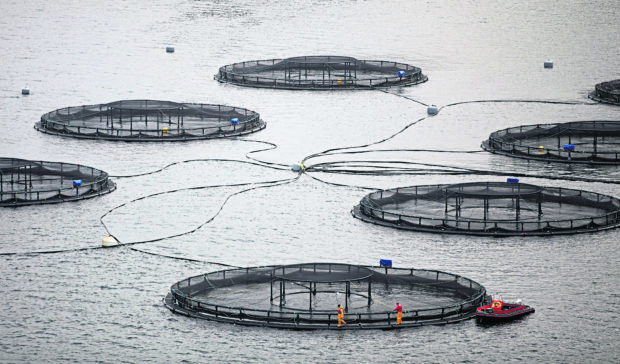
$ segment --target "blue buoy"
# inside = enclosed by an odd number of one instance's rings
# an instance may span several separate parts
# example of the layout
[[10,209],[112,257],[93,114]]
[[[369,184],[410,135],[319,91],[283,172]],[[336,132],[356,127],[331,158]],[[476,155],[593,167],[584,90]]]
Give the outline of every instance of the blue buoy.
[[401,71],[403,70],[399,71],[398,72],[398,76],[401,77],[405,76],[405,71]]
[[173,46],[167,46],[166,48],[166,52],[169,53],[174,53],[175,49]]
[[430,115],[434,115],[438,114],[439,109],[438,108],[436,105],[431,105],[427,107],[427,113]]
[[237,124],[239,120],[237,119],[239,118],[233,118],[230,120],[232,124]]
[[575,151],[575,145],[569,144],[564,144],[563,147],[564,150],[567,151]]
[[519,183],[519,179],[517,178],[507,178],[507,182],[510,183]]
[[552,60],[548,60],[544,62],[544,68],[550,69],[553,68],[553,62]]
[[24,95],[28,95],[30,94],[30,90],[28,88],[24,88],[21,90],[21,94]]
[[380,266],[385,267],[392,267],[392,260],[388,259],[380,259]]
[[82,185],[82,180],[73,180],[73,187],[78,187]]

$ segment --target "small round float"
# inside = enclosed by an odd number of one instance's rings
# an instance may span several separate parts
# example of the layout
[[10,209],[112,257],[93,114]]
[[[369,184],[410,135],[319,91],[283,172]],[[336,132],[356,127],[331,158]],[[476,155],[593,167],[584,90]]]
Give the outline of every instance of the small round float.
[[80,138],[93,139],[135,141],[179,141],[230,137],[243,135],[262,130],[266,125],[257,112],[243,108],[213,104],[180,103],[168,101],[150,100],[123,100],[105,104],[87,105],[61,108],[44,114],[34,127],[39,131],[50,134]]
[[530,184],[520,183],[518,179],[511,178],[504,182],[478,182],[455,184],[414,186],[376,191],[365,196],[352,211],[353,216],[362,220],[384,226],[407,230],[438,233],[489,236],[523,236],[569,234],[600,231],[620,227],[620,200],[614,197],[592,192],[559,187],[544,187]]
[[0,158],[0,206],[18,206],[55,203],[80,200],[94,197],[111,192],[116,189],[116,184],[109,179],[108,173],[98,169],[82,165],[60,162],[36,161],[12,158]]
[[[482,285],[462,276],[433,270],[394,268],[389,264],[382,266],[369,266],[334,263],[305,263],[292,265],[239,268],[217,271],[188,278],[173,284],[164,301],[165,306],[175,313],[197,318],[249,326],[260,326],[301,330],[326,329],[388,329],[460,322],[474,317],[477,308],[487,301],[486,290]],[[397,313],[393,308],[397,301],[403,306],[402,323],[396,325]],[[338,326],[338,309],[343,306],[345,325]]]
[[282,59],[273,59],[246,61],[222,66],[214,77],[218,82],[252,87],[286,89],[321,90],[346,89],[367,89],[414,85],[428,80],[419,67],[393,61],[373,60],[361,60],[346,56],[301,56]]

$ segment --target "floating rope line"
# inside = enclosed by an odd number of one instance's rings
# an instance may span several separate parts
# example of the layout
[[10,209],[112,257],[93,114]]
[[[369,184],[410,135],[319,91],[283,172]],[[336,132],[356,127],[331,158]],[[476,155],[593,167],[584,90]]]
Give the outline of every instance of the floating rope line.
[[72,252],[76,252],[94,250],[103,248],[101,245],[96,247],[90,247],[70,249],[52,250],[46,251],[24,252],[6,252],[0,253],[0,256],[33,256],[47,254],[65,253]]
[[307,161],[313,158],[319,157],[321,156],[328,155],[332,152],[336,151],[340,151],[352,149],[363,148],[382,143],[391,139],[402,133],[409,128],[423,120],[429,117],[423,117],[412,122],[406,125],[400,130],[390,136],[378,141],[362,145],[357,146],[341,147],[332,148],[325,150],[321,152],[312,154],[302,159],[302,163],[307,166]]
[[246,154],[246,158],[250,159],[256,162],[265,167],[270,166],[281,167],[283,168],[274,168],[277,169],[284,169],[288,170],[289,169],[288,165],[260,160],[256,158],[251,157],[251,154],[277,149],[277,145],[273,143],[265,141],[256,140],[240,138],[236,138],[237,140],[251,142],[260,143],[268,145],[268,147],[261,149],[253,150],[247,153]]
[[516,99],[512,100],[508,99],[489,99],[487,100],[478,100],[464,101],[452,103],[446,105],[441,107],[441,108],[467,104],[480,103],[540,103],[547,104],[570,105],[599,105],[595,102],[586,102],[564,101],[542,100],[522,100]]
[[[183,160],[170,163],[162,167],[152,171],[129,175],[111,175],[112,178],[130,178],[144,176],[159,173],[173,166],[185,163],[202,162],[234,162],[247,164],[279,170],[288,170],[288,166],[281,164],[265,161],[258,160],[249,156],[250,154],[264,151],[276,149],[277,145],[268,142],[260,141],[253,141],[267,144],[271,147],[251,151],[246,154],[247,159],[248,157],[252,161],[234,159],[216,158],[204,158]],[[239,139],[245,141],[251,141],[253,140]]]
[[[329,170],[328,166],[335,165],[345,165],[348,163],[355,163],[350,161],[340,161],[338,162],[327,162],[307,167],[307,172],[318,172],[340,174],[338,173],[347,174],[374,175],[379,176],[417,174],[446,174],[463,175],[467,174],[476,175],[505,176],[535,178],[540,179],[561,180],[581,182],[594,182],[610,184],[620,184],[619,180],[572,176],[565,175],[561,176],[539,175],[529,173],[510,171],[500,171],[469,168],[440,164],[436,164],[417,162],[409,162],[379,161],[379,163],[398,163],[405,164],[409,163],[442,168],[447,168],[441,173],[437,173],[441,170],[432,169],[428,169],[429,173],[421,173],[424,169],[407,169],[387,171],[358,171],[350,169],[336,170]],[[453,169],[453,171],[447,169]]]
[[375,191],[378,189],[374,187],[358,186],[338,183],[334,182],[326,181],[310,174],[308,174],[309,177],[319,182],[329,185],[340,187],[352,188],[356,189],[365,190]]
[[[303,159],[307,172],[314,172],[371,175],[406,175],[429,174],[464,174],[485,175],[525,177],[560,180],[620,184],[618,181],[596,178],[569,176],[540,176],[528,173],[521,173],[486,170],[439,164],[432,164],[407,161],[336,161],[319,163],[312,165],[307,161],[311,159],[326,156],[383,152],[422,152],[445,153],[479,153],[484,151],[455,151],[428,149],[407,149],[365,150],[361,151],[352,149],[365,148],[385,142],[391,139],[430,116],[426,116],[407,124],[397,132],[381,140],[363,145],[331,148],[318,153],[311,154]],[[440,109],[459,105],[475,103],[536,103],[570,105],[599,105],[594,102],[555,101],[551,100],[525,100],[491,99],[489,100],[474,100],[451,103],[441,107]],[[420,165],[434,167],[434,169],[427,169],[386,166],[379,166],[379,164]],[[407,99],[418,104],[428,106],[427,104],[404,95],[397,94],[386,90],[376,89],[382,92]],[[329,183],[334,185],[349,186],[335,183]],[[322,179],[314,178],[322,182],[327,183]],[[369,163],[364,166],[360,163]],[[368,170],[359,170],[364,167]],[[348,166],[355,168],[342,168]],[[443,170],[436,169],[441,167]]]
[[137,201],[146,199],[165,194],[173,193],[181,191],[198,190],[210,188],[227,187],[239,187],[259,184],[257,183],[244,183],[234,184],[214,185],[184,188],[165,191],[144,196],[137,198],[112,208],[100,217],[100,221],[107,233],[119,242],[118,246],[123,246],[141,244],[159,241],[176,237],[187,235],[193,233],[212,221],[218,216],[230,199],[234,196],[253,190],[287,184],[297,180],[300,176],[298,173],[294,178],[279,180],[260,182],[261,185],[248,188],[242,190],[228,195],[215,214],[211,217],[191,230],[163,237],[141,241],[123,243],[112,234],[103,220],[110,213],[119,208]]
[[376,88],[377,91],[380,91],[385,93],[388,94],[403,98],[414,102],[424,106],[428,106],[430,105],[423,102],[409,97],[401,94],[397,94],[392,92],[390,92],[387,90]]
[[[229,200],[234,196],[256,189],[272,187],[289,183],[296,181],[300,176],[298,173],[294,178],[253,183],[245,183],[224,185],[213,185],[184,188],[160,192],[137,198],[117,206],[109,210],[100,217],[100,221],[107,233],[112,237],[119,241],[118,247],[154,242],[185,235],[193,233],[212,221],[219,215]],[[255,184],[255,186],[238,191],[229,195],[220,206],[218,210],[215,214],[199,225],[188,231],[168,236],[143,241],[123,243],[113,234],[112,234],[103,220],[108,214],[121,207],[137,201],[160,195],[182,191],[224,187],[250,186]],[[100,249],[108,249],[113,247],[95,246],[97,247],[91,247],[30,252],[8,252],[0,253],[0,256],[28,256],[85,251]],[[221,264],[213,262],[204,262],[202,263]],[[149,253],[147,254],[159,255],[155,253]],[[184,258],[171,257],[177,259],[182,259]],[[163,257],[170,257],[162,254],[161,254]],[[135,249],[137,252],[142,250]],[[187,261],[193,261],[188,258]]]
[[233,268],[241,268],[238,266],[236,266],[218,262],[204,261],[202,260],[183,257],[174,256],[158,253],[151,252],[139,249],[135,247],[128,246],[127,248],[137,252],[155,256],[166,258],[191,262],[211,264],[216,265]]
[[260,163],[249,161],[230,159],[208,158],[204,159],[192,159],[174,162],[167,165],[156,170],[137,174],[131,175],[115,175],[109,177],[118,178],[128,178],[139,177],[159,173],[173,166],[178,165],[185,163],[202,162],[232,162],[241,163],[259,166],[267,168],[282,170],[285,168],[277,168],[272,166],[266,165]]
[[[485,170],[440,164],[436,164],[406,161],[338,161],[319,163],[312,165],[308,165],[307,161],[313,158],[331,155],[358,154],[376,152],[420,152],[443,153],[480,153],[484,151],[467,151],[424,149],[396,149],[353,151],[351,149],[365,148],[391,140],[408,129],[429,117],[425,116],[407,124],[395,133],[378,141],[356,146],[330,148],[323,151],[309,155],[302,160],[307,172],[319,172],[339,174],[354,174],[384,176],[404,174],[436,174],[459,175],[464,174],[523,177],[584,182],[593,182],[611,184],[620,184],[620,181],[595,178],[571,176],[542,176],[526,173]],[[236,192],[228,196],[214,215],[196,227],[188,231],[173,235],[144,241],[121,243],[117,246],[126,246],[159,241],[193,233],[215,219],[223,209],[229,199],[236,195],[260,188],[266,188],[291,183],[299,179],[301,174],[297,174],[295,178],[262,182],[214,185],[185,188],[160,192],[137,198],[112,208],[100,217],[100,221],[109,235],[117,239],[109,230],[103,219],[114,210],[134,202],[164,194],[182,191],[224,187],[237,187],[253,185],[259,185]],[[277,149],[277,145],[271,142],[239,138],[230,138],[237,140],[265,144],[267,147],[247,152],[246,157],[251,161],[216,158],[194,159],[174,162],[153,171],[129,175],[115,175],[109,177],[118,178],[130,178],[159,173],[177,164],[209,161],[242,163],[280,170],[288,170],[288,165],[252,158],[251,154]],[[456,102],[445,105],[439,109],[460,105],[478,103],[537,103],[567,105],[600,105],[595,102],[581,102],[538,100],[508,100],[493,99],[489,100],[476,100]],[[27,256],[86,251],[106,248],[102,246],[92,247],[31,252],[10,252],[0,253],[0,256]],[[375,190],[376,188],[329,182],[309,174],[310,178],[329,185],[367,190]],[[148,254],[175,259],[228,266],[222,263],[201,261],[189,258],[169,256],[145,251],[130,247],[130,249]],[[400,95],[387,90],[375,89],[382,92],[406,99],[424,106],[428,104],[404,95]],[[377,163],[426,166],[434,168],[410,168],[386,166],[377,166]],[[359,171],[360,167],[374,168],[372,171]],[[348,164],[359,169],[350,168],[341,169]],[[359,163],[369,163],[364,165]]]

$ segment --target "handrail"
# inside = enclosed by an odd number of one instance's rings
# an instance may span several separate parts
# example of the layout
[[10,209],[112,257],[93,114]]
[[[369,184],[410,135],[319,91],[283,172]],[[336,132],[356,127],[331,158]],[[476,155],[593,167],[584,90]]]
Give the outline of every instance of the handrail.
[[262,77],[257,75],[261,72],[250,72],[246,73],[234,70],[250,67],[248,66],[263,66],[268,67],[280,62],[286,61],[286,59],[269,59],[267,60],[259,60],[239,62],[220,67],[216,78],[226,81],[237,81],[248,84],[258,84],[278,86],[295,87],[337,87],[356,86],[379,87],[384,84],[399,84],[405,81],[421,81],[424,77],[420,68],[412,65],[398,62],[374,60],[355,60],[359,64],[375,64],[379,67],[389,65],[393,68],[405,69],[405,75],[401,76],[365,78],[360,78],[339,80],[334,78],[324,79],[301,79]]
[[[60,166],[60,172],[64,166],[71,168],[77,168],[78,171],[86,171],[86,176],[90,170],[91,179],[82,178],[82,183],[77,190],[73,185],[51,187],[47,187],[28,190],[27,188],[20,190],[13,189],[7,190],[3,187],[0,191],[0,201],[8,200],[21,199],[27,201],[41,201],[41,195],[51,194],[52,193],[56,196],[79,196],[92,191],[96,192],[102,190],[105,185],[107,185],[109,176],[107,172],[95,168],[77,164],[59,162],[37,161],[31,161],[19,159],[10,159],[14,161],[26,162],[17,166],[13,166],[9,168],[17,168],[35,165],[44,169],[48,166]],[[7,184],[6,178],[7,172],[3,171],[3,184]],[[63,176],[58,174],[58,178],[62,183]],[[54,171],[50,171],[50,176],[55,176]],[[37,175],[45,175],[45,173],[37,173]],[[70,195],[64,192],[71,191]],[[12,182],[12,186],[17,182]],[[72,181],[70,178],[66,180]]]
[[[553,160],[557,159],[566,160],[583,160],[620,161],[620,122],[613,120],[592,120],[590,121],[575,121],[564,123],[541,124],[525,125],[501,129],[490,134],[488,139],[483,145],[484,149],[495,150],[512,154],[524,154],[534,159]],[[571,144],[571,139],[595,138],[590,144],[580,144],[576,150],[564,150],[559,144],[562,137],[568,137],[567,143]],[[557,138],[558,142],[558,147],[527,145],[523,143],[531,140],[536,137]],[[610,128],[617,141],[596,141],[597,137],[610,137]],[[544,134],[551,130],[553,130],[553,134]],[[616,150],[609,150],[611,146],[615,146]],[[537,134],[535,130],[542,130]],[[528,132],[532,135],[523,135]]]
[[[268,272],[271,268],[276,269],[281,266],[263,266],[265,267],[235,268],[213,272],[201,275],[190,277],[171,285],[171,293],[180,306],[196,311],[218,316],[234,317],[239,319],[250,318],[254,314],[254,319],[266,321],[309,320],[313,322],[324,321],[328,322],[337,315],[331,312],[296,310],[280,311],[224,305],[193,299],[183,293],[181,286],[186,290],[191,291],[193,280],[197,282],[195,286],[208,280],[208,276],[221,276],[224,280],[228,271],[230,281],[236,279],[255,271]],[[391,273],[397,276],[410,276],[415,272],[435,274],[435,281],[448,281],[439,277],[447,276],[450,281],[463,281],[466,287],[469,282],[469,289],[475,289],[476,293],[470,298],[461,302],[441,307],[429,307],[403,311],[405,320],[419,320],[451,317],[455,315],[462,315],[465,307],[472,306],[472,310],[483,302],[486,296],[486,291],[484,287],[468,278],[447,272],[409,268],[389,268]],[[345,313],[345,319],[353,323],[390,321],[395,313],[391,311]],[[375,271],[386,269],[385,267],[361,266]],[[393,271],[407,273],[399,275]]]
[[[546,229],[557,229],[556,225],[565,225],[574,230],[576,223],[580,222],[585,226],[597,220],[605,220],[605,225],[616,224],[620,221],[620,208],[597,215],[577,218],[529,220],[503,219],[455,218],[447,216],[439,217],[431,217],[386,211],[372,204],[373,197],[378,198],[387,192],[400,192],[406,189],[415,187],[417,192],[420,188],[428,192],[440,189],[448,185],[430,185],[424,186],[401,187],[397,189],[374,191],[360,201],[360,207],[364,214],[383,221],[392,222],[404,222],[422,227],[437,228],[455,227],[460,230],[485,231],[498,228],[498,225],[513,225],[518,232],[533,231],[538,231]],[[559,187],[545,187],[546,194],[557,193],[557,196],[588,196],[595,197],[599,201],[608,199],[617,206],[620,206],[620,199],[595,192],[570,189]],[[483,225],[482,229],[472,229],[470,225]],[[426,222],[436,221],[440,224],[422,224]],[[525,229],[530,226],[536,229]],[[419,221],[415,225],[415,220]],[[392,219],[385,218],[392,217]]]

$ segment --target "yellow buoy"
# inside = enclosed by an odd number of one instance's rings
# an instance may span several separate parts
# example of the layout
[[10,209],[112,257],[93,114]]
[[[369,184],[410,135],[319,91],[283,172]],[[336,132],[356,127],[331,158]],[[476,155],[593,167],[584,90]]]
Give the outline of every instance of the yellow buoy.
[[340,80],[339,78],[337,81],[338,84],[341,84],[342,82],[341,78]]
[[167,127],[163,127],[162,131],[162,135],[165,136],[169,135],[168,134],[168,129]]
[[544,154],[544,146],[539,146],[538,148],[539,154]]
[[108,247],[117,246],[119,243],[114,237],[108,234],[102,240],[102,246],[104,247]]

